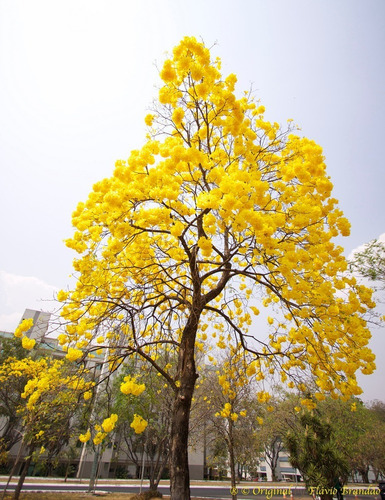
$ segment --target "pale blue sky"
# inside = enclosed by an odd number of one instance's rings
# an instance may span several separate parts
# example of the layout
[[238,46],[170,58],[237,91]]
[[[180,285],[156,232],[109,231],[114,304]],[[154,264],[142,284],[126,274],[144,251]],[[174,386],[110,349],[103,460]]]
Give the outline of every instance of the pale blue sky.
[[[384,204],[383,121],[385,114],[385,2],[381,0],[220,0],[185,2],[178,0],[33,0],[0,0],[0,143],[2,244],[0,251],[0,329],[13,329],[25,307],[47,309],[50,305],[35,303],[36,299],[52,297],[52,289],[67,286],[73,255],[61,241],[71,235],[71,214],[78,201],[85,199],[95,181],[110,175],[116,158],[126,158],[131,150],[142,146],[145,132],[143,119],[156,93],[157,71],[167,53],[184,35],[193,35],[204,40],[222,60],[224,73],[236,72],[239,80],[238,92],[253,86],[272,120],[284,123],[290,117],[301,126],[303,134],[315,140],[324,148],[329,173],[335,186],[334,194],[352,225],[351,236],[342,241],[347,255],[355,248],[385,232]],[[381,397],[379,379],[385,377],[385,371],[379,371],[365,390],[372,397]],[[374,348],[383,359],[384,330],[375,332]]]

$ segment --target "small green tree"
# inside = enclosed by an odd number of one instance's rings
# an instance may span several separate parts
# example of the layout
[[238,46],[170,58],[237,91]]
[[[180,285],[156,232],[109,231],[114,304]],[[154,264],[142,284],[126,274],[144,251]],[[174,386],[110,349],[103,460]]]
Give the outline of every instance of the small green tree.
[[285,437],[285,444],[290,454],[290,463],[299,470],[304,478],[308,489],[312,492],[315,492],[323,500],[332,500],[337,477],[347,477],[349,470],[349,465],[345,455],[341,450],[330,421],[324,419],[319,411],[316,409],[311,411],[303,410],[299,418],[299,428],[296,430],[290,430]]
[[385,473],[385,456],[383,448],[383,441],[385,433],[385,421],[379,409],[379,405],[371,406],[365,406],[361,403],[359,406],[357,403],[358,411],[356,427],[359,427],[360,432],[358,437],[354,444],[351,456],[352,466],[360,475],[362,482],[369,483],[369,471],[372,470],[374,472],[376,480]]
[[373,434],[371,442],[371,447],[373,451],[373,457],[372,466],[375,476],[376,482],[380,478],[385,478],[385,454],[383,451],[383,438],[385,435],[385,403],[382,401],[376,400],[371,402],[368,406],[369,411],[373,414],[375,423]]

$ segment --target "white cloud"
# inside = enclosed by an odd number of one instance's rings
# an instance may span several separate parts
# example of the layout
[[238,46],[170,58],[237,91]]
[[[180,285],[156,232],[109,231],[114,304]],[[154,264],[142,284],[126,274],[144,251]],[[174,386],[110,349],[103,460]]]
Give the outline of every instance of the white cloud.
[[0,270],[0,330],[13,331],[18,324],[26,308],[40,310],[50,312],[57,308],[57,303],[54,302],[54,296],[58,289],[54,286],[48,284],[33,276],[22,276],[8,273],[4,271]]

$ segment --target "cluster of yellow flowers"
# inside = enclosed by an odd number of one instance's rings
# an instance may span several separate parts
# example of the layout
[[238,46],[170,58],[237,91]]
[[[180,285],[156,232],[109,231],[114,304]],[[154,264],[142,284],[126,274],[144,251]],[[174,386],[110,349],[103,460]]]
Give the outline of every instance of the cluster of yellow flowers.
[[124,382],[121,384],[120,388],[121,392],[127,395],[131,394],[137,396],[141,394],[145,389],[145,384],[139,384],[136,382],[136,378],[129,375],[124,378]]
[[[96,424],[95,427],[94,425],[96,433],[93,439],[94,444],[97,445],[101,444],[107,435],[114,430],[118,418],[117,414],[111,414],[110,417],[106,418],[101,425]],[[79,440],[85,444],[91,437],[91,433],[89,428],[86,433],[79,436]]]
[[79,436],[79,440],[83,443],[85,443],[89,441],[91,437],[91,433],[89,428],[85,434],[80,434]]
[[25,319],[19,324],[14,333],[14,336],[20,338],[22,337],[22,334],[29,330],[33,325],[33,319],[31,318],[27,319]]
[[54,391],[63,391],[67,389],[73,392],[75,398],[77,393],[89,390],[95,383],[84,380],[82,372],[66,373],[64,360],[50,360],[41,359],[36,361],[26,359],[21,361],[26,364],[33,365],[36,369],[34,375],[30,377],[25,386],[21,397],[27,400],[27,409],[33,411],[34,407],[39,404],[39,400],[48,393]]
[[246,410],[242,410],[237,413],[233,411],[232,410],[232,404],[228,402],[226,402],[222,410],[219,412],[215,413],[216,418],[217,417],[221,416],[221,417],[226,419],[230,418],[232,421],[237,422],[239,417],[239,416],[244,417],[246,417],[247,413],[247,411]]
[[[97,424],[94,426],[95,434],[93,438],[93,441],[95,445],[101,444],[108,434],[113,431],[118,420],[118,414],[111,414],[110,417],[106,418],[101,425]],[[129,375],[124,378],[124,382],[122,382],[120,388],[121,392],[127,395],[131,394],[137,396],[139,396],[145,389],[145,384],[137,383],[135,378]],[[144,431],[147,426],[147,422],[140,416],[135,414],[131,425],[138,434]],[[91,431],[89,428],[86,433],[79,436],[79,440],[84,443],[88,442],[92,436]],[[86,391],[83,396],[86,401],[92,397],[92,391]]]
[[110,432],[113,430],[118,419],[118,416],[115,414],[111,414],[111,416],[103,421],[102,426],[102,427],[106,433]]
[[[94,427],[96,433],[94,436],[93,441],[95,445],[101,444],[108,434],[112,432],[115,428],[118,418],[117,414],[111,414],[110,417],[106,418],[101,425],[97,424]],[[134,418],[130,426],[134,429],[135,433],[139,434],[143,432],[146,428],[148,424],[140,415],[134,414]],[[92,437],[90,428],[85,434],[79,434],[79,440],[83,443],[88,442]]]
[[44,372],[47,368],[48,364],[46,360],[44,359],[35,360],[30,358],[25,358],[20,360],[12,357],[9,357],[0,367],[0,383],[5,381],[12,377],[25,377],[28,379],[33,379],[38,377],[40,373]]
[[31,339],[25,336],[22,339],[22,347],[25,349],[29,350],[33,349],[36,343],[36,341],[35,339]]
[[134,429],[135,433],[139,434],[143,432],[146,428],[148,424],[148,422],[139,415],[135,414],[134,413],[134,418],[130,426]]
[[22,347],[28,350],[32,350],[36,343],[36,339],[31,339],[25,336],[23,336],[23,333],[27,332],[33,325],[33,320],[34,319],[30,318],[28,319],[24,319],[16,329],[14,333],[14,336],[20,338],[22,337]]
[[75,361],[82,357],[83,356],[83,352],[82,350],[70,347],[69,347],[67,351],[66,358],[70,361]]

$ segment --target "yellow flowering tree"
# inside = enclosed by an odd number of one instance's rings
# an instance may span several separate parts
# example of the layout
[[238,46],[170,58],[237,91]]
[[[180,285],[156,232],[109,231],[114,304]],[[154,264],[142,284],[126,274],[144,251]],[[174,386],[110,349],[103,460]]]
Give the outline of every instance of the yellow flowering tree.
[[[24,401],[21,396],[25,385],[29,377],[36,373],[30,364],[30,360],[25,360],[30,357],[31,352],[25,350],[22,346],[22,341],[18,338],[3,338],[1,341],[0,364],[0,413],[1,419],[0,460],[5,462],[8,457],[8,452],[15,444],[21,440],[21,434],[19,431],[21,416],[17,411],[20,405],[23,405]],[[30,366],[30,370],[24,370],[23,375],[14,370],[14,363],[21,363],[24,367]]]
[[18,498],[30,463],[34,453],[43,454],[47,463],[68,444],[76,426],[77,420],[74,416],[79,410],[79,397],[92,383],[84,380],[83,371],[75,370],[66,361],[43,358],[38,359],[26,358],[22,359],[8,358],[0,368],[0,384],[6,384],[10,381],[17,382],[19,378],[24,386],[20,395],[24,403],[20,403],[16,408],[17,413],[21,416],[20,432],[23,436],[23,445],[28,449],[28,455],[17,485],[14,496],[15,500]]
[[[327,174],[321,148],[311,140],[295,135],[291,123],[285,128],[266,119],[264,107],[248,91],[238,98],[235,93],[236,75],[222,77],[220,60],[211,58],[209,49],[192,37],[186,37],[176,46],[160,72],[162,83],[152,114],[145,118],[149,129],[147,141],[141,149],[132,151],[127,160],[117,161],[113,175],[95,184],[86,202],[79,204],[72,217],[76,231],[66,244],[78,253],[73,266],[79,277],[75,290],[59,293],[67,328],[59,340],[72,360],[78,360],[95,350],[108,350],[109,369],[113,372],[126,357],[134,354],[157,369],[174,391],[171,438],[171,499],[183,500],[190,498],[187,449],[190,408],[197,376],[195,354],[213,345],[219,348],[239,344],[254,355],[255,376],[261,379],[267,371],[278,374],[285,383],[302,384],[305,374],[313,377],[321,394],[326,391],[336,397],[340,394],[347,398],[360,392],[355,372],[372,373],[375,358],[368,347],[370,333],[361,315],[373,305],[370,291],[345,275],[347,265],[341,248],[333,243],[333,236],[349,235],[349,225],[331,194],[332,184]],[[163,349],[171,351],[178,361],[172,376],[157,354]],[[255,320],[263,306],[272,310],[265,325],[256,327]]]

